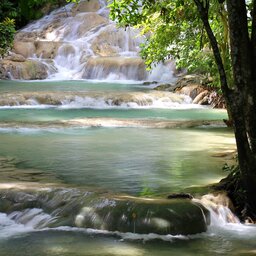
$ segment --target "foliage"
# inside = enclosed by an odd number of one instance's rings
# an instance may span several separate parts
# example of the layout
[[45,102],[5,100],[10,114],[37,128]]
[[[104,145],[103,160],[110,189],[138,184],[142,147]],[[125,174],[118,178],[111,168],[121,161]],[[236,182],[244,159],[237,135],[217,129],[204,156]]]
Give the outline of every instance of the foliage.
[[17,11],[13,3],[8,0],[2,0],[0,3],[0,21],[2,21],[7,17],[13,19],[11,18],[16,18],[17,16]]
[[220,183],[215,186],[215,189],[219,189],[227,191],[228,195],[232,200],[233,203],[234,201],[234,207],[236,208],[236,212],[239,213],[241,219],[245,219],[246,217],[247,216],[243,216],[244,206],[244,205],[246,201],[246,191],[243,187],[241,183],[241,177],[240,175],[241,171],[239,166],[237,162],[236,163],[236,164],[229,166],[231,165],[225,164],[223,167],[223,171],[227,172],[228,176],[222,180],[221,179]]
[[13,39],[14,41],[15,27],[15,23],[13,19],[7,18],[2,22],[0,22],[0,56],[3,57],[6,52],[12,47]]
[[48,6],[60,6],[60,5],[65,3],[65,0],[1,0],[0,7],[0,21],[4,20],[7,17],[12,18],[16,20],[16,28],[18,29],[24,26],[29,22],[32,20],[35,20],[40,18],[45,14],[44,12],[44,8]]
[[[110,15],[111,19],[116,20],[120,26],[133,26],[140,29],[141,33],[146,39],[145,43],[141,45],[141,55],[145,60],[148,67],[169,58],[174,58],[178,68],[185,68],[190,72],[195,72],[208,73],[218,79],[218,71],[211,48],[209,41],[200,18],[198,14],[197,9],[193,1],[183,0],[168,1],[168,0],[157,1],[153,0],[144,0],[140,1],[132,0],[116,0],[109,4],[111,10]],[[221,51],[223,62],[230,78],[230,63],[228,41],[228,27],[225,8],[217,0],[213,0],[210,10],[211,26],[219,43]]]

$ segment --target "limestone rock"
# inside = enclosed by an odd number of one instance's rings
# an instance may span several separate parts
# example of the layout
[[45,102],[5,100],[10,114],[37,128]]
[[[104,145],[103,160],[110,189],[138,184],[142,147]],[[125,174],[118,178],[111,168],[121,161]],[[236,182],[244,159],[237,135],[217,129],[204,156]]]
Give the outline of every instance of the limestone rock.
[[19,54],[26,58],[31,57],[32,57],[35,52],[36,49],[34,44],[35,43],[31,42],[15,41],[17,40],[14,41],[13,51],[17,54]]
[[201,104],[198,102],[202,102],[205,97],[209,94],[209,91],[207,90],[205,90],[203,91],[197,95],[194,99],[192,103],[195,104]]
[[34,60],[27,60],[23,62],[19,62],[8,60],[2,60],[0,63],[0,78],[4,79],[9,78],[10,78],[10,73],[12,78],[17,79],[29,80],[40,79],[44,79],[48,76],[47,71],[47,66],[44,64],[38,61]]
[[203,93],[204,89],[201,85],[195,84],[188,84],[185,86],[176,88],[175,91],[177,93],[184,94],[190,96],[192,99],[193,101],[202,91]]
[[89,0],[83,0],[85,1],[81,1],[77,4],[73,6],[75,7],[72,8],[73,17],[74,16],[78,13],[83,12],[96,12],[100,9],[100,5],[98,0],[93,0],[87,1]]
[[[69,190],[71,194],[67,195],[68,192],[63,193],[62,189],[41,190],[35,189],[30,184],[30,189],[26,188],[23,190],[0,190],[0,210],[8,212],[18,211],[22,211],[33,208],[39,208],[54,217],[52,222],[40,223],[45,227],[51,227],[66,226],[88,228],[103,230],[123,232],[130,232],[140,234],[148,234],[153,233],[163,235],[185,235],[201,233],[206,231],[210,221],[210,212],[199,202],[194,202],[193,200],[175,199],[170,200],[166,199],[157,199],[151,198],[151,200],[140,198],[126,196],[112,197],[96,196],[91,193],[79,190]],[[23,224],[31,220],[23,218]]]
[[53,59],[56,55],[59,48],[61,44],[60,42],[48,41],[35,41],[35,45],[34,43],[36,49],[35,50],[36,56],[39,57],[46,59]]
[[131,79],[139,78],[137,79],[141,80],[145,79],[146,74],[145,73],[145,65],[142,59],[140,58],[113,57],[91,57],[86,64],[83,76],[83,78],[89,79],[93,79],[97,78],[100,79],[105,77],[113,72],[117,72],[116,75],[118,72],[118,75],[128,77]]
[[8,60],[16,62],[24,62],[26,60],[25,57],[19,54],[11,53],[7,58],[6,56],[6,60]]
[[174,85],[163,84],[156,87],[155,90],[159,90],[175,92],[176,93],[188,95],[193,101],[191,102],[194,104],[205,105],[209,105],[213,107],[214,108],[225,108],[226,105],[223,96],[218,94],[217,91],[218,89],[213,87],[207,86],[212,82],[212,78],[194,74],[195,75],[184,75],[179,78],[178,79]]

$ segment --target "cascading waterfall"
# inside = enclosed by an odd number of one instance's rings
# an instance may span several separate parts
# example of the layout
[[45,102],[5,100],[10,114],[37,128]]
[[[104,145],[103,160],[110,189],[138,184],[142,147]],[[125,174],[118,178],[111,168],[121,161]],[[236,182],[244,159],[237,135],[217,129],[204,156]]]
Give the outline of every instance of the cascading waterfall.
[[[256,228],[252,225],[245,225],[239,222],[226,198],[222,196],[206,195],[199,199],[166,199],[168,194],[183,191],[197,191],[196,185],[201,187],[219,180],[224,176],[221,168],[225,162],[233,164],[232,154],[235,149],[233,133],[223,127],[222,120],[227,118],[226,112],[193,104],[190,97],[166,91],[152,90],[154,86],[141,81],[171,81],[173,77],[174,63],[170,61],[160,64],[148,73],[138,53],[140,43],[144,40],[135,29],[118,29],[114,22],[109,21],[106,1],[89,0],[76,5],[69,4],[30,24],[16,35],[14,46],[16,66],[7,73],[13,79],[48,79],[40,82],[1,81],[0,92],[0,177],[0,256],[47,255],[125,255],[129,256],[158,255],[198,255],[198,251],[204,256],[233,254],[235,255],[254,254]],[[27,75],[21,67],[27,64],[33,76]],[[65,79],[74,81],[52,81]]]
[[228,199],[222,195],[217,196],[209,195],[203,196],[201,200],[195,199],[191,200],[181,199],[158,199],[136,198],[128,196],[120,196],[114,197],[110,195],[98,196],[96,192],[92,192],[75,189],[66,189],[40,188],[35,191],[26,189],[26,183],[16,186],[24,189],[19,191],[11,184],[12,190],[6,190],[1,187],[0,207],[0,211],[5,213],[0,213],[0,226],[4,221],[6,230],[12,226],[16,229],[20,227],[26,228],[22,232],[30,230],[39,230],[43,228],[60,228],[64,226],[71,228],[73,227],[105,231],[109,232],[147,234],[153,233],[160,235],[159,238],[163,235],[183,235],[194,234],[207,231],[207,225],[213,228],[226,226],[231,223],[241,225],[238,219],[227,206]]
[[23,29],[16,35],[14,46],[14,52],[43,63],[47,69],[49,79],[61,80],[80,79],[108,80],[109,81],[117,80],[150,81],[173,81],[173,74],[174,66],[172,62],[157,65],[151,72],[146,71],[144,63],[139,56],[139,46],[144,40],[134,28],[117,28],[115,23],[109,20],[107,5],[105,1],[94,1],[82,1],[77,5],[73,4],[69,4],[34,22]]

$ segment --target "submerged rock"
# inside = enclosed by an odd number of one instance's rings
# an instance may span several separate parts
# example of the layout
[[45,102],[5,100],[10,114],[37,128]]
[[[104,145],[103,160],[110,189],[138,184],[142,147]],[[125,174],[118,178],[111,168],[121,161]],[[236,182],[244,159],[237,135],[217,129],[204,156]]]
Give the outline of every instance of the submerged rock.
[[168,195],[167,198],[170,199],[193,199],[193,196],[191,194],[187,193],[175,193]]
[[207,227],[207,221],[209,214],[207,210],[202,205],[193,203],[193,202],[181,200],[172,200],[174,201],[155,199],[138,199],[132,198],[128,200],[118,198],[113,201],[115,205],[107,205],[103,207],[98,207],[94,208],[90,207],[83,207],[76,218],[75,223],[80,227],[93,228],[113,231],[126,232],[130,232],[142,234],[154,233],[164,235],[170,234],[175,235],[184,235],[200,233],[206,231]]
[[[23,224],[33,223],[36,228],[66,226],[85,228],[91,228],[101,230],[147,234],[152,233],[164,235],[170,234],[175,235],[185,235],[205,232],[209,223],[209,212],[204,206],[199,203],[187,200],[178,200],[139,198],[125,196],[113,197],[109,196],[103,197],[98,197],[96,193],[74,189],[42,189],[38,188],[33,191],[31,185],[29,189],[19,190],[11,189],[13,190],[0,189],[0,210],[9,214],[16,211],[12,219]],[[46,220],[41,219],[39,223],[36,222],[38,214],[47,216]],[[31,214],[32,209],[37,209],[36,213]]]

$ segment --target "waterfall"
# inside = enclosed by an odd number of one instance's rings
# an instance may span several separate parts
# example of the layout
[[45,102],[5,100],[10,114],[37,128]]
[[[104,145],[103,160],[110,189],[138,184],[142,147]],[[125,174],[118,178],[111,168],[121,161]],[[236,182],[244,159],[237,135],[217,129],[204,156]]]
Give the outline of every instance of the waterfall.
[[[151,81],[173,81],[173,74],[174,66],[173,62],[162,63],[153,68],[151,72],[147,72],[143,61],[139,56],[139,46],[146,39],[139,35],[139,31],[132,28],[123,29],[117,27],[115,23],[109,20],[108,15],[109,12],[106,1],[91,0],[93,1],[82,1],[77,5],[73,4],[69,4],[56,10],[40,19],[28,25],[16,34],[13,51],[27,58],[33,58],[45,64],[48,69],[48,79],[64,80],[81,79],[92,79],[112,81],[114,80]],[[17,79],[28,79],[19,74],[10,74]]]
[[232,205],[232,204],[229,198],[224,194],[212,195],[214,194],[208,194],[203,196],[200,200],[195,200],[202,203],[210,212],[210,218],[211,226],[224,226],[230,223],[240,224],[240,222],[237,216],[231,211]]
[[[114,232],[146,234],[153,233],[161,235],[183,235],[194,234],[206,231],[209,216],[207,211],[201,204],[186,200],[152,199],[123,196],[99,195],[95,192],[84,191],[80,189],[55,189],[51,188],[45,189],[40,188],[33,192],[33,185],[30,189],[20,190],[0,190],[0,212],[4,213],[3,219],[9,218],[10,226],[14,222],[18,224],[35,229],[50,228],[56,228],[63,226],[102,230]],[[1,224],[1,214],[0,216],[0,226]]]

